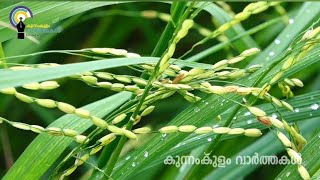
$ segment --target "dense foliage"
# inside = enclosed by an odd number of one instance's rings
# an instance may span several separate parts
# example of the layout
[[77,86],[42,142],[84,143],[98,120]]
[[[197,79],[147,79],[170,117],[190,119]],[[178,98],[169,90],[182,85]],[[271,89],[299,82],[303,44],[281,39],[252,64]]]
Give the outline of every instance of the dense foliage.
[[[320,29],[318,21],[320,13],[320,2],[255,2],[249,3],[227,2],[149,2],[65,1],[35,1],[31,2],[0,2],[0,32],[0,177],[7,179],[74,179],[232,179],[307,179],[320,177],[320,128],[320,98],[319,83]],[[26,28],[25,39],[17,39],[17,31],[8,18],[13,9],[19,6],[27,7],[27,11],[32,11],[33,17],[25,19]],[[32,27],[53,27],[53,33],[35,31]],[[284,159],[295,163],[289,164],[275,163],[274,159]],[[270,163],[262,163],[263,158]],[[246,157],[251,161],[242,161]]]

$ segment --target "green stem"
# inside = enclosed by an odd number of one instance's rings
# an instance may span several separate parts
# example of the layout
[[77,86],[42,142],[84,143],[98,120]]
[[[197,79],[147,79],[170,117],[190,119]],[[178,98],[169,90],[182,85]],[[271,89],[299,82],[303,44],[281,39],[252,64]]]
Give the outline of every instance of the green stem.
[[[110,175],[117,161],[123,147],[127,140],[127,137],[125,136],[121,136],[120,140],[117,147],[116,148],[112,154],[106,167],[105,172],[108,175]],[[151,77],[147,86],[143,94],[140,99],[138,104],[132,116],[132,119],[136,119],[137,116],[141,107],[142,106],[144,101],[147,96],[149,91],[152,87],[152,83],[151,82],[153,81],[154,77]],[[130,119],[126,126],[127,131],[128,130],[131,130],[133,126],[134,122],[134,121]]]
[[[202,51],[199,53],[186,59],[186,61],[195,62],[208,56],[211,55],[221,49],[235,41],[243,37],[251,35],[264,29],[282,20],[280,19],[282,18],[275,18],[275,19],[268,21],[257,26],[247,31],[236,36],[228,41],[224,42],[221,43],[207,49]],[[183,58],[181,57],[177,58],[179,59]]]
[[0,58],[2,62],[4,68],[8,68],[6,61],[5,55],[3,49],[1,41],[0,44]]
[[[131,130],[133,126],[134,122],[135,118],[136,119],[143,104],[145,99],[148,95],[148,94],[152,87],[152,85],[155,80],[157,76],[156,71],[154,71],[155,73],[151,76],[145,89],[144,92],[139,100],[138,104],[132,116],[126,126],[127,131],[128,130]],[[121,136],[120,140],[117,147],[116,148],[113,152],[106,166],[105,170],[105,174],[109,175],[110,176],[113,169],[117,161],[123,147],[127,140],[127,137],[125,136]],[[158,67],[160,63],[160,61],[159,61],[156,67]]]
[[152,53],[152,56],[156,57],[161,55],[165,50],[166,49],[170,39],[171,39],[172,33],[173,31],[174,33],[174,24],[171,22],[178,22],[187,4],[187,2],[180,2],[174,2],[173,1],[172,6],[175,6],[171,17],[172,17],[172,21],[168,23],[157,44]]
[[[172,32],[174,32],[174,27],[172,23],[168,23],[163,34],[162,35],[153,53],[152,52],[152,56],[160,56],[165,50],[172,37]],[[145,89],[132,116],[126,126],[127,131],[132,129],[134,121],[131,119],[136,119],[140,109],[143,104],[146,97],[147,97],[148,93],[152,87],[152,82],[156,79],[157,75],[157,71],[155,70],[153,75],[154,76],[151,76]],[[104,170],[105,174],[109,175],[111,174],[120,154],[123,147],[127,140],[127,136],[122,136],[116,148],[113,152]],[[187,3],[185,2],[176,2],[178,3],[173,3],[174,7],[172,15],[172,18],[174,22],[178,22],[179,21],[179,17],[183,14],[185,7]],[[155,69],[159,67],[160,61],[157,64]]]

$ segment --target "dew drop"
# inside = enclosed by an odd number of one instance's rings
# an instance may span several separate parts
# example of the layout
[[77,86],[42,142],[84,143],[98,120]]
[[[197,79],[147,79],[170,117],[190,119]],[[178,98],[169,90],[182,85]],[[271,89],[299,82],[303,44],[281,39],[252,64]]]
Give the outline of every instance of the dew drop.
[[269,56],[274,56],[275,54],[272,50],[270,53],[269,51]]
[[276,39],[275,42],[275,44],[280,44],[282,42],[278,39]]
[[219,104],[222,106],[223,106],[223,103]]
[[251,112],[247,111],[249,112],[245,112],[244,115],[244,116],[248,116],[251,115]]
[[144,157],[146,157],[147,158],[149,154],[147,151],[145,152],[144,153]]
[[293,24],[294,23],[294,19],[289,19],[289,24]]
[[310,112],[309,116],[313,116],[312,112],[311,114]]
[[274,112],[272,115],[272,118],[277,118],[278,117]]
[[292,172],[288,172],[287,174],[286,172],[286,177],[289,177],[291,173]]
[[238,117],[233,117],[233,120],[236,120],[237,118]]
[[314,110],[317,110],[319,107],[319,105],[317,104],[312,104],[310,108]]
[[300,111],[299,108],[295,108],[294,111],[295,112],[299,112]]
[[245,97],[242,98],[243,102],[245,102],[246,104],[247,101]]
[[162,139],[160,140],[165,141],[167,134],[162,134],[161,137],[162,135]]
[[132,156],[127,156],[125,159],[125,160],[129,160],[131,157]]
[[209,104],[206,100],[205,103],[205,105],[208,105]]
[[212,141],[212,138],[208,138],[207,141],[210,142]]
[[194,110],[195,112],[199,112],[200,110],[200,108],[199,107],[195,107]]
[[134,162],[130,165],[133,167],[137,166],[136,165],[136,163]]
[[248,120],[247,123],[247,124],[251,124],[252,122],[252,120]]

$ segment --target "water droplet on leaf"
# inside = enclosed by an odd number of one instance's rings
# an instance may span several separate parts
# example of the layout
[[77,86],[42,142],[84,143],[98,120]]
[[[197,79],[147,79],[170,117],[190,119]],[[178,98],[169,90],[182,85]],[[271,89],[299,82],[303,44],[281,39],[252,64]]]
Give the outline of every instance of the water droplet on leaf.
[[289,177],[291,173],[292,172],[288,172],[287,174],[286,172],[286,177]]
[[274,56],[275,54],[272,50],[270,53],[269,51],[269,56]]
[[294,23],[294,19],[289,19],[289,24],[293,24]]
[[144,157],[146,157],[147,158],[149,154],[147,151],[144,153]]
[[319,107],[319,105],[317,104],[312,104],[310,108],[314,110],[317,110]]
[[194,110],[195,112],[199,112],[200,110],[200,108],[199,107],[195,107]]

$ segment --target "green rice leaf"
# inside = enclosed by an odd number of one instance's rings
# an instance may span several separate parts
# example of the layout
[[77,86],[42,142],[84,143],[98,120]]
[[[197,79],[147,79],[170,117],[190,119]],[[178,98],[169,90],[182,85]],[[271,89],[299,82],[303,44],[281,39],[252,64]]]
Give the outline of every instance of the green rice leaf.
[[[3,179],[24,179],[28,180],[41,179],[45,174],[54,164],[61,156],[64,151],[74,142],[71,138],[63,137],[55,137],[44,133],[37,136],[37,137],[28,147],[15,163],[14,165],[5,176]],[[118,107],[129,99],[131,93],[123,92],[109,97],[93,103],[89,105],[82,107],[88,110],[96,116],[101,118],[105,116],[109,113],[113,111]],[[80,134],[92,126],[91,121],[85,120],[78,117],[74,115],[65,115],[48,126],[50,127],[67,128],[77,130]]]

